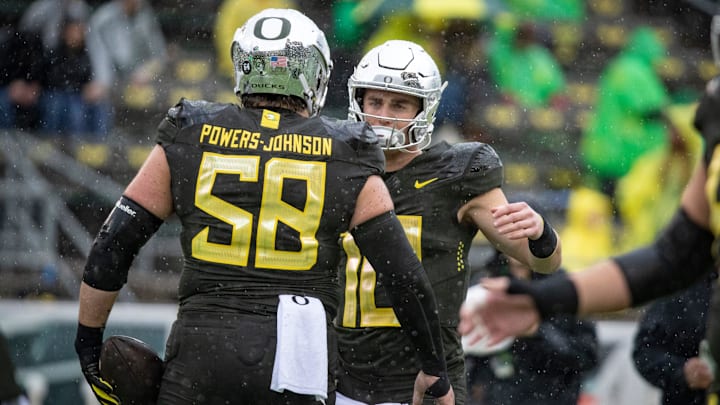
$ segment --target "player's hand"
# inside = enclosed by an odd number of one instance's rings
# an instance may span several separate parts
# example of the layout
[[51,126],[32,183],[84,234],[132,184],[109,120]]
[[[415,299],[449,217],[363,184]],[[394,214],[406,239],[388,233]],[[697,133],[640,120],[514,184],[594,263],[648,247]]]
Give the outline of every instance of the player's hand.
[[[417,375],[414,387],[413,398],[413,405],[422,405],[424,396],[427,394],[427,390],[441,378],[439,377],[426,374],[421,370]],[[435,403],[442,405],[454,405],[455,401],[454,392],[451,385],[449,390],[445,395],[435,398]]]
[[[482,285],[490,291],[481,305],[460,307],[460,323],[458,327],[459,333],[464,336],[470,334],[478,325],[482,325],[486,334],[489,338],[488,345],[496,344],[509,337],[530,335],[536,331],[540,323],[540,316],[531,297],[527,295],[506,293],[510,280],[504,276],[499,278],[487,278],[482,281]],[[474,342],[468,342],[472,344],[486,336],[476,334]]]
[[78,332],[75,342],[75,348],[78,355],[83,375],[90,386],[93,393],[101,405],[121,405],[120,399],[114,394],[111,384],[104,380],[100,374],[99,363],[102,347],[102,328],[90,328],[79,325]]
[[86,380],[90,386],[93,393],[101,405],[118,405],[121,403],[119,398],[114,394],[112,386],[106,381],[100,377],[99,368],[98,363],[88,363],[83,366],[81,361],[82,370]]
[[541,215],[534,210],[525,202],[516,202],[496,207],[490,209],[494,219],[493,224],[500,234],[504,235],[513,240],[528,238],[533,240],[537,239],[542,235],[543,231],[544,222]]
[[683,372],[688,385],[692,389],[707,389],[713,381],[713,374],[707,363],[699,357],[692,357],[686,361],[683,367]]

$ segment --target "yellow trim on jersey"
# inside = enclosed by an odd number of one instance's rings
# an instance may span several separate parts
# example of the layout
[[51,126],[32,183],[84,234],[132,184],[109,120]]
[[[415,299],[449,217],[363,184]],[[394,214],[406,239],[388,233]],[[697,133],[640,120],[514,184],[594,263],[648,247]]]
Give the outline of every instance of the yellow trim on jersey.
[[276,112],[269,110],[264,109],[262,113],[262,117],[260,125],[267,128],[274,129],[278,129],[280,120],[280,114]]

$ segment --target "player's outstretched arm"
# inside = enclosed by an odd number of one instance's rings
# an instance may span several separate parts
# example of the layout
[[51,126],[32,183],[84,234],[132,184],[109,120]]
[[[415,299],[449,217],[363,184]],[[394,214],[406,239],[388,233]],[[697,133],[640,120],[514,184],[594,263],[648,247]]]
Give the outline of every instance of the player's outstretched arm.
[[[607,312],[629,307],[630,295],[624,278],[618,266],[610,259],[576,274],[557,273],[539,281],[524,281],[502,277],[485,279],[481,282],[490,292],[482,303],[474,306],[462,306],[460,314],[459,333],[466,335],[479,325],[483,325],[486,334],[490,336],[490,344],[494,344],[508,337],[521,336],[533,333],[541,321],[555,314],[581,314],[585,312]],[[478,339],[485,335],[479,334]]]
[[681,206],[671,221],[663,230],[654,243],[619,256],[601,261],[582,271],[570,274],[560,273],[536,282],[509,281],[505,279],[488,279],[482,283],[492,291],[484,305],[463,309],[459,331],[465,335],[482,322],[493,341],[499,341],[506,337],[525,334],[542,319],[558,313],[582,315],[615,311],[638,305],[687,287],[712,269],[713,259],[711,251],[714,236],[708,231],[709,213],[703,187],[707,178],[704,166],[700,166],[694,174],[684,192]]
[[674,219],[654,244],[617,257],[604,260],[582,271],[570,274],[558,273],[542,280],[531,282],[503,279],[485,279],[482,284],[492,291],[484,303],[473,308],[463,308],[461,315],[460,333],[467,334],[479,323],[483,323],[494,343],[507,337],[527,334],[541,320],[556,314],[582,315],[615,311],[642,304],[651,300],[689,286],[711,268],[712,258],[710,251],[712,236],[705,230],[692,223],[681,209]]
[[137,253],[159,228],[164,220],[172,211],[172,200],[170,194],[170,174],[164,151],[160,146],[156,146],[104,222],[94,241],[86,262],[79,294],[78,326],[75,345],[83,373],[99,402],[104,405],[120,403],[109,383],[100,377],[99,362],[103,340],[104,327],[120,290],[126,282],[129,269]]

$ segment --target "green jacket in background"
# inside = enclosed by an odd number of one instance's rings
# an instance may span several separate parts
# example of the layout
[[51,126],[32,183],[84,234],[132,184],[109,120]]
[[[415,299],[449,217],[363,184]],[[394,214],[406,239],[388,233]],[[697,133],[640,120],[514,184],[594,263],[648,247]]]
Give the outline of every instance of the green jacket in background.
[[[547,106],[553,97],[558,94],[564,92],[566,85],[564,73],[551,51],[533,38],[528,38],[525,45],[518,45],[518,34],[526,25],[528,32],[535,30],[531,23],[516,24],[511,18],[500,18],[496,23],[495,35],[489,43],[488,52],[489,72],[502,93],[510,97],[522,106],[530,108]],[[535,34],[529,33],[530,37]]]
[[595,108],[595,114],[584,134],[580,147],[581,155],[589,173],[601,179],[618,179],[627,173],[635,161],[646,152],[665,145],[667,141],[661,119],[661,111],[669,102],[669,96],[665,87],[660,78],[654,70],[652,66],[663,59],[666,51],[664,46],[656,35],[650,28],[642,27],[636,30],[620,54],[612,60],[601,75],[598,87],[598,97]]
[[585,15],[585,6],[584,1],[580,0],[505,0],[504,2],[511,13],[524,19],[531,19],[537,21],[555,22],[560,21],[581,23]]

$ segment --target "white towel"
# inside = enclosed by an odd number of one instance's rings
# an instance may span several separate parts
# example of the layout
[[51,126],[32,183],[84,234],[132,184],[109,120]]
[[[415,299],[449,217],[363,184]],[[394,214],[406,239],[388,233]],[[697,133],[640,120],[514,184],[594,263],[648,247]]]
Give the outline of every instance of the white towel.
[[327,336],[326,315],[322,302],[316,298],[290,295],[280,295],[277,323],[277,341],[276,354],[270,389],[277,392],[282,392],[286,389],[298,394],[315,395],[318,400],[327,400],[328,370]]
[[[347,397],[340,393],[336,391],[336,405],[368,405],[367,403],[355,400],[351,398]],[[379,403],[375,405],[410,405],[407,403],[394,403],[386,402],[384,403]]]

